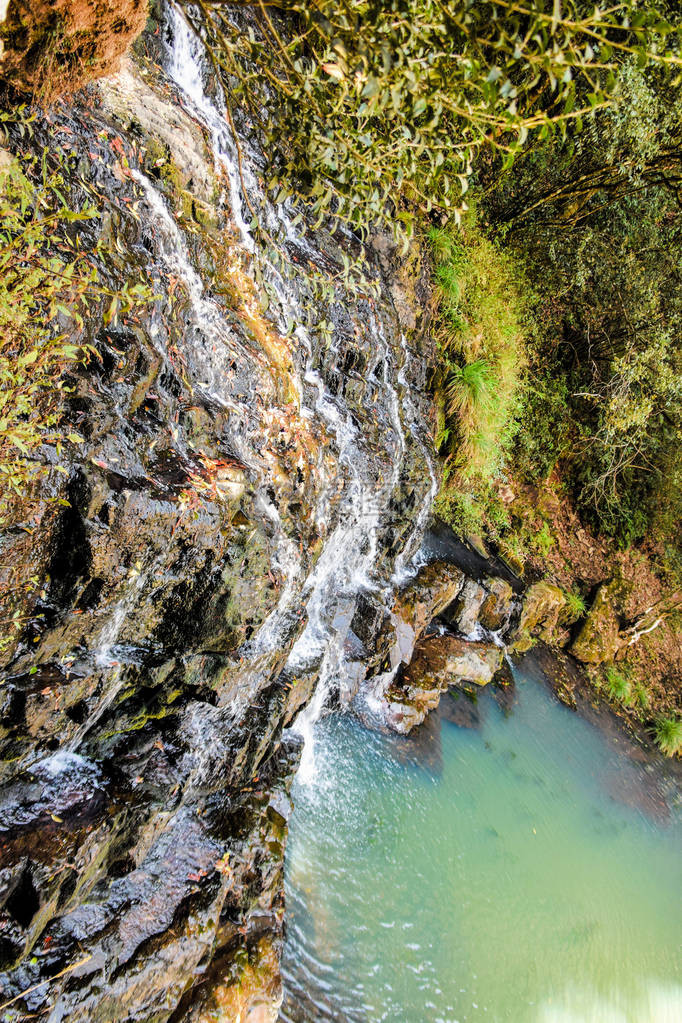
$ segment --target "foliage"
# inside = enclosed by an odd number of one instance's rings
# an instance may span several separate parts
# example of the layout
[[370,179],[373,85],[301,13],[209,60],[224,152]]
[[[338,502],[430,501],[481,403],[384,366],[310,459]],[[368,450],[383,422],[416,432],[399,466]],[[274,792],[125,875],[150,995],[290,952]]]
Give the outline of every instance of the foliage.
[[466,537],[477,535],[483,532],[485,504],[469,490],[461,489],[455,484],[449,484],[446,480],[434,503],[434,512],[442,519],[450,525],[457,535]]
[[82,439],[76,432],[64,432],[60,424],[60,408],[65,386],[63,370],[86,356],[80,338],[85,297],[96,278],[95,268],[72,240],[67,228],[97,215],[92,207],[76,212],[70,209],[63,194],[64,181],[61,169],[49,169],[45,153],[37,180],[30,180],[17,161],[10,161],[0,172],[0,478],[1,482],[0,523],[12,498],[23,496],[28,484],[40,467],[39,451],[44,444],[55,445],[58,456],[65,441],[80,443]]
[[655,519],[661,532],[674,536],[682,511],[682,473],[680,466],[682,359],[678,338],[682,330],[682,225],[678,190],[682,182],[682,98],[665,71],[644,71],[629,63],[621,68],[616,85],[617,106],[598,112],[579,138],[535,147],[508,173],[487,186],[486,215],[526,267],[537,291],[536,322],[544,324],[529,355],[533,380],[517,454],[520,465],[534,478],[545,476],[560,459],[581,511],[597,527],[628,545],[642,537]]
[[[94,257],[103,255],[97,247],[82,248],[82,230],[85,223],[100,216],[95,208],[86,204],[75,210],[69,203],[67,190],[71,171],[64,158],[44,150],[40,159],[27,157],[23,163],[0,150],[3,160],[0,170],[0,526],[5,522],[11,504],[25,497],[32,481],[52,462],[56,471],[67,472],[58,462],[66,445],[81,444],[82,438],[64,419],[64,398],[70,389],[66,372],[88,357],[92,350],[86,341],[84,319],[92,302],[105,303],[103,318],[107,323],[153,297],[150,288],[141,282],[127,282],[115,291],[99,283]],[[47,455],[48,446],[54,450],[56,462]],[[24,116],[20,110],[12,119]],[[24,117],[24,128],[31,123]]]
[[586,603],[584,597],[576,590],[564,590],[566,616],[571,623],[578,621],[586,615]]
[[533,538],[533,546],[543,558],[546,558],[554,542],[548,523],[546,521]]
[[633,685],[633,702],[640,711],[645,711],[649,707],[650,701],[650,695],[645,685],[640,681],[636,681]]
[[677,32],[653,6],[642,10],[634,0],[625,0],[597,9],[575,0],[549,4],[548,0],[356,0],[231,0],[198,0],[197,5],[181,0],[188,18],[198,6],[205,16],[211,55],[229,94],[245,99],[264,134],[273,160],[270,185],[280,200],[293,193],[321,218],[331,215],[360,228],[383,221],[409,228],[410,214],[401,201],[462,216],[473,163],[482,151],[493,150],[510,159],[532,134],[543,137],[610,103],[619,61],[632,52],[642,64],[652,59],[676,66]]
[[632,685],[630,680],[624,672],[612,665],[606,669],[606,687],[608,695],[612,700],[620,702],[627,706],[631,706],[633,701]]
[[465,479],[490,479],[499,468],[515,431],[524,356],[522,321],[524,316],[520,282],[514,276],[513,268],[498,249],[484,237],[471,216],[462,229],[453,231],[431,228],[429,236],[434,258],[438,297],[438,307],[434,322],[439,364],[435,383],[440,411],[437,447],[448,455],[452,464]]
[[661,716],[655,724],[655,736],[657,744],[663,753],[668,756],[676,756],[682,752],[682,718],[675,716]]

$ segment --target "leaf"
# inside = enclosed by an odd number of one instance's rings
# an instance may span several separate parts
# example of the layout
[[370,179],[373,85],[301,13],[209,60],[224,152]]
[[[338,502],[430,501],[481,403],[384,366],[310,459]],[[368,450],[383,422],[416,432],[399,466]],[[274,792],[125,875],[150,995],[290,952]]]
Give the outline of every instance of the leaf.
[[345,75],[341,67],[335,63],[322,63],[321,67],[329,76],[338,81],[344,81]]

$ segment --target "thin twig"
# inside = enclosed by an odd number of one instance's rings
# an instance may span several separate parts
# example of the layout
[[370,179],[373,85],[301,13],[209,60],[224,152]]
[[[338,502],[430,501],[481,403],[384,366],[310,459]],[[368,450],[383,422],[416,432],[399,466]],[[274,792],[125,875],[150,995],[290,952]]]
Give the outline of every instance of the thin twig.
[[17,1001],[36,990],[87,963],[92,959],[92,953],[88,956],[65,968],[53,976],[34,985],[24,990],[9,1000],[0,1005],[0,1011],[2,1011]]

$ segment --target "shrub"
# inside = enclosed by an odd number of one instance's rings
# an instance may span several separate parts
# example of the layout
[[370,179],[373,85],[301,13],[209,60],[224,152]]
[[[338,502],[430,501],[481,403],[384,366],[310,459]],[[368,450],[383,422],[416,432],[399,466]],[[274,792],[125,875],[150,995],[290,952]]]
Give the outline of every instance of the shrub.
[[678,340],[682,326],[682,283],[678,183],[682,178],[682,96],[672,74],[638,68],[628,61],[616,77],[617,104],[598,112],[580,136],[535,145],[508,173],[486,181],[486,217],[524,263],[535,286],[536,321],[540,326],[529,354],[532,377],[518,448],[518,462],[530,478],[545,477],[557,461],[585,520],[626,546],[639,541],[653,525],[662,537],[677,542],[682,503],[681,445],[682,365]]
[[[280,200],[295,193],[322,219],[330,215],[364,228],[373,223],[410,224],[405,202],[429,212],[435,208],[459,215],[467,207],[464,198],[475,158],[483,151],[497,151],[510,158],[532,133],[549,133],[610,102],[615,70],[621,57],[635,51],[645,64],[674,31],[653,9],[642,12],[629,0],[592,11],[573,0],[554,5],[550,14],[543,3],[514,4],[491,0],[464,3],[435,0],[315,0],[280,0],[276,3],[213,0],[181,1],[190,18],[200,8],[207,17],[204,28],[216,69],[229,86],[226,93],[244,98],[265,136],[271,160],[271,187]],[[247,5],[253,9],[247,24],[236,13]]]

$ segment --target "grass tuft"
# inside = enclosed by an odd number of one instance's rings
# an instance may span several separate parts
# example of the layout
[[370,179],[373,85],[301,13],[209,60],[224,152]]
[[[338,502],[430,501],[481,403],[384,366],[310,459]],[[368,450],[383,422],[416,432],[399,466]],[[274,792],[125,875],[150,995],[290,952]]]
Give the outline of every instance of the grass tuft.
[[632,706],[634,696],[631,683],[626,674],[618,669],[614,666],[609,666],[606,670],[606,687],[609,698],[622,704],[627,707]]
[[655,725],[655,736],[657,744],[662,752],[667,756],[675,756],[682,752],[682,718],[675,716],[664,717],[664,716],[659,718]]
[[438,304],[435,328],[440,360],[437,388],[441,412],[437,441],[439,449],[448,456],[460,475],[469,480],[489,480],[501,466],[515,431],[518,414],[522,371],[525,363],[523,329],[524,310],[519,285],[510,262],[482,232],[472,218],[462,229],[432,228],[428,235],[433,255]]
[[582,595],[576,590],[564,591],[566,603],[566,613],[571,623],[578,621],[586,615],[586,602]]

